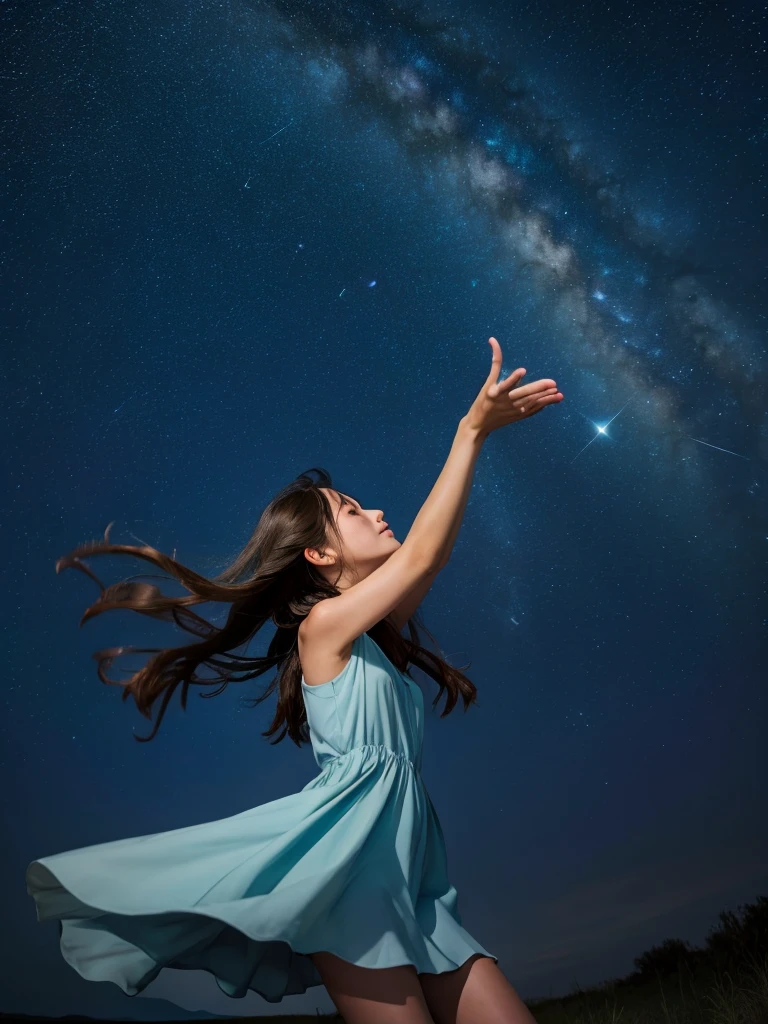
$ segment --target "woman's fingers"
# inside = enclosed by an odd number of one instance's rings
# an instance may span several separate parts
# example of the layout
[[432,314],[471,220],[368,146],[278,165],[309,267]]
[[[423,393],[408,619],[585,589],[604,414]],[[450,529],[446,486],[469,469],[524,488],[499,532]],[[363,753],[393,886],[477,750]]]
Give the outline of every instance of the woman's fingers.
[[502,355],[501,348],[497,340],[493,337],[488,339],[492,349],[492,360],[491,369],[488,377],[486,383],[495,384],[498,388],[498,379],[501,371],[502,361]]
[[519,406],[518,410],[527,417],[533,415],[549,405],[561,401],[563,396],[556,388],[554,388],[541,395],[530,398]]
[[[503,380],[498,382],[500,390],[508,389],[516,387],[527,371],[525,368],[520,367],[513,371],[508,377]],[[529,382],[520,386],[521,390],[526,389],[530,389],[542,385],[552,386],[556,382],[552,379],[542,379],[538,381]]]
[[[499,392],[515,387],[525,374],[527,372],[525,368],[517,368],[507,378],[502,381],[498,382]],[[530,384],[525,386],[530,388]]]
[[521,398],[530,400],[551,395],[555,395],[559,393],[557,386],[553,386],[539,389],[534,391],[528,391],[524,394],[520,394],[521,389],[510,391],[509,396],[513,401],[517,401]]
[[[556,382],[551,377],[521,385],[520,382],[527,372],[526,368],[518,367],[504,380],[499,380],[503,358],[501,347],[496,338],[492,336],[488,340],[492,350],[491,370],[476,402],[479,419],[488,421],[490,431],[499,428],[494,422],[500,414],[503,422],[512,422],[516,419],[527,418],[538,412],[547,405],[561,401],[563,396],[558,390]],[[496,403],[496,399],[505,392],[509,395],[511,414],[503,411],[503,404]]]
[[549,390],[553,388],[557,391],[557,386],[554,380],[550,379],[543,379],[523,385],[516,388],[513,380],[514,374],[498,385],[499,391],[509,390],[511,396],[515,399],[521,397],[526,398],[541,391]]

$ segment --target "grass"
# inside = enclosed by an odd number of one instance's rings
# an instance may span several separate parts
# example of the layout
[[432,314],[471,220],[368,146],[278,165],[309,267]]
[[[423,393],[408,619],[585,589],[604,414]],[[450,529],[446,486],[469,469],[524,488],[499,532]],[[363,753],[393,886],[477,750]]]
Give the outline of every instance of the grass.
[[768,952],[735,972],[703,968],[694,973],[682,965],[678,973],[665,976],[660,975],[641,984],[609,983],[564,997],[535,1001],[527,1003],[538,1024],[658,1024],[768,1024]]

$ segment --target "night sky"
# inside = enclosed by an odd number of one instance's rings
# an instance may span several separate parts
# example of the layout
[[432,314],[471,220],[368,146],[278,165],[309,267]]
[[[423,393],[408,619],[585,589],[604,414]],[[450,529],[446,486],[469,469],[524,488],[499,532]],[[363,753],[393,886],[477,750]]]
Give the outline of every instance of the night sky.
[[[54,573],[55,560],[114,521],[113,543],[147,543],[212,576],[243,547],[267,501],[302,470],[320,465],[403,538],[446,460],[456,427],[490,372],[490,334],[504,350],[503,376],[524,365],[526,382],[554,377],[565,400],[491,436],[483,448],[455,553],[421,608],[444,654],[478,686],[478,705],[426,717],[423,776],[442,823],[463,922],[526,999],[629,973],[636,955],[672,936],[701,945],[720,912],[768,892],[764,683],[768,435],[765,333],[765,81],[757,75],[766,33],[751,5],[437,2],[404,5],[178,0],[144,3],[11,0],[2,5],[2,454],[3,620],[7,661],[3,691],[3,1011],[153,1018],[200,1010],[233,1015],[333,1009],[323,987],[272,1006],[256,995],[229,1000],[207,974],[169,970],[133,1001],[113,984],[86,982],[61,959],[55,924],[39,924],[23,878],[29,860],[52,853],[225,817],[300,789],[318,772],[310,747],[264,739],[275,701],[248,708],[270,676],[168,710],[156,740],[136,743],[152,726],[97,677],[92,652],[108,645],[167,646],[183,642],[179,631],[141,616],[110,613],[77,628],[99,588],[79,572]],[[108,583],[153,567],[119,555],[88,563]],[[428,711],[438,685],[416,668]],[[266,653],[271,624],[249,650]]]

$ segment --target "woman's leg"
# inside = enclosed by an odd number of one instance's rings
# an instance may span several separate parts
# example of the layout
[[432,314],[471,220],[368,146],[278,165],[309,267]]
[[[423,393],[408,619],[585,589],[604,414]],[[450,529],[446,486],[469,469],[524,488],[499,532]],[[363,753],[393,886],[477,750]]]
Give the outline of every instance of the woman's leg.
[[389,968],[374,969],[359,967],[324,950],[309,955],[316,967],[331,998],[347,1024],[435,1024],[431,1016],[414,965],[406,965]]
[[456,970],[439,974],[421,973],[418,977],[429,1009],[436,1024],[537,1024],[533,1016],[493,959],[480,954],[475,954]]

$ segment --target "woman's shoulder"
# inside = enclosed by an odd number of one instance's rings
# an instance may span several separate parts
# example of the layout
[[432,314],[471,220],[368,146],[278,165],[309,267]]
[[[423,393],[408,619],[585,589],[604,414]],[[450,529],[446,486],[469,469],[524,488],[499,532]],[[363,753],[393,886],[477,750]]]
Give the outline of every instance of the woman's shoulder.
[[298,627],[298,648],[303,680],[308,686],[321,685],[338,677],[351,659],[353,648],[357,638],[340,648],[324,636],[323,632],[315,628],[315,622],[309,622],[316,604]]

